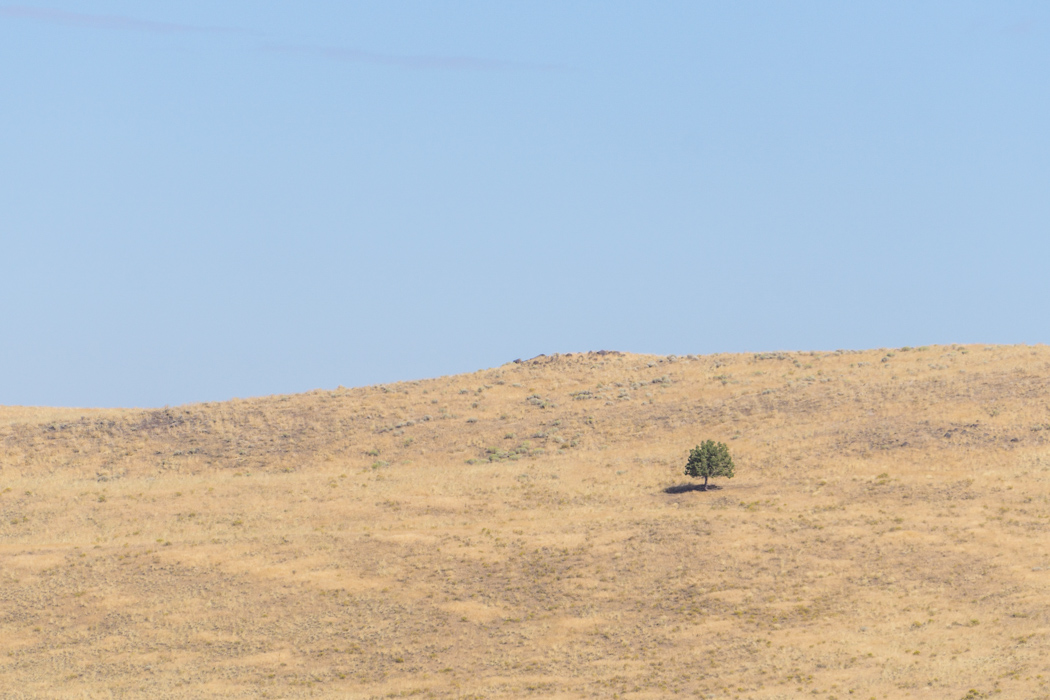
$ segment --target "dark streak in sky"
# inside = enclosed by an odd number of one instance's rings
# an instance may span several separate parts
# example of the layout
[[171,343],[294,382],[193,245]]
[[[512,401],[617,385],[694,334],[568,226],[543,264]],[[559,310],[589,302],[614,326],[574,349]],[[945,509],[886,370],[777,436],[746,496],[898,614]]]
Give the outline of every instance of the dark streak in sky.
[[561,66],[523,63],[502,60],[463,56],[421,55],[404,55],[388,54],[351,48],[293,45],[266,45],[263,50],[275,53],[296,54],[343,62],[379,65],[418,70],[477,71],[560,71],[565,69]]
[[224,34],[246,33],[237,28],[201,26],[141,19],[115,15],[94,15],[71,12],[61,10],[13,5],[2,5],[0,9],[0,17],[31,20],[50,24],[75,27],[140,32],[159,34],[217,33]]
[[[260,47],[264,52],[293,54],[339,62],[366,64],[416,70],[461,71],[564,71],[564,66],[535,64],[458,55],[406,55],[390,54],[353,48],[304,45],[270,44]],[[20,19],[61,26],[158,34],[253,34],[245,29],[195,25],[142,19],[117,15],[93,15],[46,8],[39,8],[17,5],[0,5],[0,18]]]

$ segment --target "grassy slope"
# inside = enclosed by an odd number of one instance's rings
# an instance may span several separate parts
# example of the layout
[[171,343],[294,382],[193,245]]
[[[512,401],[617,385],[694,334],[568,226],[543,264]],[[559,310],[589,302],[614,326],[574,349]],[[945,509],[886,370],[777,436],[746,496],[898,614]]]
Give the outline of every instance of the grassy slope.
[[[554,356],[456,377],[147,411],[0,408],[0,696],[269,696],[592,697],[738,696],[743,697],[962,697],[970,688],[1007,697],[1046,697],[1050,510],[1050,351],[1046,348],[953,346],[911,350],[665,358],[621,354]],[[737,477],[708,492],[676,490],[688,449],[706,437],[727,442],[737,462]]]

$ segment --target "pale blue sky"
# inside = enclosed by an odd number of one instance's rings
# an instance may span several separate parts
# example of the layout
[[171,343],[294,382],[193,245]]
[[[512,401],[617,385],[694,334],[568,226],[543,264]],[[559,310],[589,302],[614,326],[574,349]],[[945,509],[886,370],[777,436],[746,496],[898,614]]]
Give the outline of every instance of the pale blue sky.
[[384,382],[468,371],[538,354],[605,349],[674,354],[882,347],[958,342],[1047,343],[1050,182],[1050,5],[1044,2],[370,2],[60,2],[0,5],[0,405],[149,406]]

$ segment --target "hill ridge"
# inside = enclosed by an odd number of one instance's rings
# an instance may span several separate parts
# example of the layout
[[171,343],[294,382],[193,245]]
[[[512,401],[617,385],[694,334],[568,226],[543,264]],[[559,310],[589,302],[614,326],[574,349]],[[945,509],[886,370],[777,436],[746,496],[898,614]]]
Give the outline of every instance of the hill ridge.
[[[1048,648],[1044,570],[1050,571],[1050,555],[1041,545],[1050,526],[1050,352],[1045,346],[949,346],[853,351],[662,356],[607,352],[544,355],[462,375],[153,409],[0,409],[0,686],[53,697],[100,692],[196,697],[420,694],[425,697],[634,696],[737,694],[758,698],[794,697],[800,692],[906,694],[930,687],[940,696],[999,692],[1012,696],[1043,692],[1041,662]],[[707,494],[690,489],[682,471],[689,448],[708,437],[729,444],[738,474]]]

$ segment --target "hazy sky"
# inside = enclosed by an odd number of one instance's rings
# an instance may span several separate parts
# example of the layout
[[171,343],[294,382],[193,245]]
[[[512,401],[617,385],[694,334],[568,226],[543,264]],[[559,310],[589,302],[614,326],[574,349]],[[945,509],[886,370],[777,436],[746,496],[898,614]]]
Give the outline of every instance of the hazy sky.
[[676,354],[882,347],[958,342],[1037,343],[1050,341],[1050,5],[1045,2],[475,2],[59,2],[0,6],[0,404],[152,406],[410,379],[469,371],[539,354],[603,349]]

